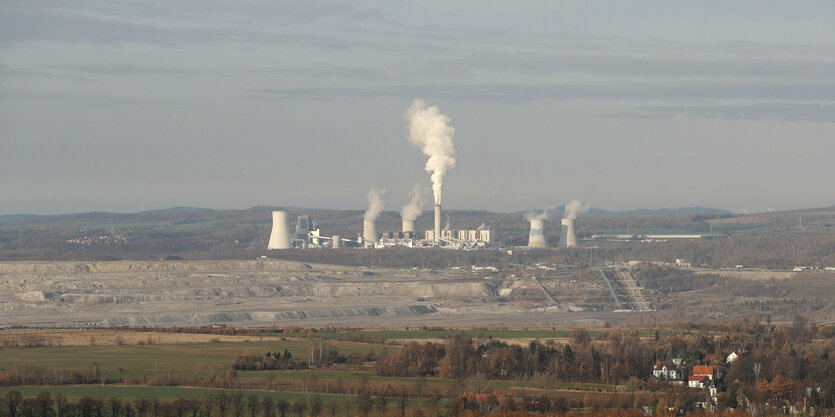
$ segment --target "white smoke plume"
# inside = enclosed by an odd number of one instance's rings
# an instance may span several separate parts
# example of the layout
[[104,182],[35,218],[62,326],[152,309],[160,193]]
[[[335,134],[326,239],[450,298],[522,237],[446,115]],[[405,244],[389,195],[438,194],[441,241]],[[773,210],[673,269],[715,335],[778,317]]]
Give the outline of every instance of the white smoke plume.
[[531,211],[525,214],[526,221],[537,220],[548,220],[549,216],[549,211],[554,209],[556,207],[549,207],[544,209],[540,214],[534,211]]
[[440,113],[437,106],[427,106],[423,100],[415,99],[413,103],[404,114],[404,118],[409,122],[409,141],[416,146],[420,147],[424,155],[428,157],[425,167],[426,171],[431,173],[431,178],[435,205],[441,204],[441,193],[443,185],[443,177],[447,170],[455,166],[453,137],[454,129],[450,124],[450,118]]
[[421,192],[420,186],[416,185],[409,194],[410,200],[408,204],[403,206],[401,210],[401,218],[404,220],[416,220],[416,218],[422,214],[422,209],[424,202],[422,197]]
[[376,220],[379,215],[382,211],[385,205],[382,197],[386,194],[384,189],[371,189],[368,194],[367,197],[369,204],[369,206],[364,215],[364,219],[367,220],[372,221]]
[[583,214],[589,211],[590,207],[588,204],[584,204],[579,201],[575,199],[566,205],[564,213],[563,218],[570,219],[576,219],[579,214]]
[[450,230],[451,213],[447,213],[446,220],[446,222],[444,230]]

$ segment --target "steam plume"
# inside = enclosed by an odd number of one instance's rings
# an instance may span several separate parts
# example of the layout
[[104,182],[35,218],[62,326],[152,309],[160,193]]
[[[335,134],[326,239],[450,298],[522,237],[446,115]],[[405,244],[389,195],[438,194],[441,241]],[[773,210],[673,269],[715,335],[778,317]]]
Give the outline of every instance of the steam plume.
[[544,209],[541,213],[536,213],[535,211],[531,211],[525,214],[525,217],[527,221],[536,220],[547,220],[549,217],[549,211],[554,209],[556,207],[549,207]]
[[384,208],[385,204],[382,198],[385,194],[385,189],[371,189],[367,195],[369,206],[364,215],[365,220],[373,221],[377,219],[377,218]]
[[416,146],[420,147],[424,155],[428,157],[425,167],[426,171],[431,173],[431,178],[435,205],[441,205],[441,193],[443,185],[443,177],[447,169],[455,166],[453,138],[454,128],[450,126],[451,120],[445,115],[441,114],[436,106],[427,107],[424,101],[416,98],[413,103],[404,114],[404,118],[409,122],[409,141]]
[[567,219],[576,219],[578,215],[588,212],[590,208],[588,204],[582,204],[579,200],[573,200],[565,206],[564,216],[563,217]]
[[416,218],[422,214],[422,207],[424,203],[421,193],[421,188],[417,185],[416,185],[409,194],[410,200],[408,204],[403,206],[401,212],[401,218],[404,220],[416,220]]

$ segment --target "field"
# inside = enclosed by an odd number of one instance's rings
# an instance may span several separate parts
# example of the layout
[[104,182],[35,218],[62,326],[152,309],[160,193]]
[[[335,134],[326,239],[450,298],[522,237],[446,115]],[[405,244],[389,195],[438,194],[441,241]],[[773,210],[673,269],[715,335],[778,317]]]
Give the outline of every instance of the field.
[[[220,393],[230,393],[238,390],[228,389],[173,387],[128,386],[108,385],[86,386],[64,386],[58,387],[46,386],[0,387],[0,397],[10,391],[18,391],[24,396],[35,396],[41,392],[49,392],[52,396],[61,395],[71,399],[75,399],[85,396],[104,398],[115,397],[125,399],[148,398],[156,398],[164,400],[172,400],[180,398],[198,398],[205,395],[216,395]],[[260,398],[270,397],[277,400],[281,399],[292,401],[302,398],[308,399],[313,396],[305,393],[279,392],[272,392],[261,390],[240,390],[246,396],[255,395]],[[326,394],[315,394],[325,401],[344,401],[348,397],[344,395]]]
[[[295,357],[306,358],[312,342],[301,340],[280,341],[225,342],[209,343],[134,345],[76,346],[21,348],[7,348],[0,350],[0,369],[7,370],[23,367],[34,367],[48,371],[63,370],[86,370],[95,362],[99,367],[103,378],[114,380],[144,376],[150,378],[163,374],[192,374],[205,376],[223,372],[231,365],[236,355],[249,351],[254,354],[263,354],[267,352],[282,352],[286,349]],[[396,347],[341,341],[327,342],[343,354],[357,353],[362,355],[370,351],[396,350]]]

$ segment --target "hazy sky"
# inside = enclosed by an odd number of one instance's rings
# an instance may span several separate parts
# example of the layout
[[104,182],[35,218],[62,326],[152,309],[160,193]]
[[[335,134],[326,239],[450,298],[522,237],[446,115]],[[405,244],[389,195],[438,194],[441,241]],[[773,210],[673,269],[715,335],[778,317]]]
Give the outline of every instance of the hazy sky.
[[418,96],[450,117],[454,127],[457,164],[445,177],[444,207],[508,211],[562,204],[575,198],[604,209],[660,208],[697,205],[751,211],[835,205],[835,1],[544,1],[540,2],[442,1],[399,2],[243,1],[4,1],[0,2],[0,214],[99,211],[129,212],[182,205],[215,208],[244,208],[260,204],[364,209],[369,188],[387,189],[387,209],[398,210],[415,183],[423,185],[429,199],[429,174],[424,171],[425,156],[408,142],[402,114]]

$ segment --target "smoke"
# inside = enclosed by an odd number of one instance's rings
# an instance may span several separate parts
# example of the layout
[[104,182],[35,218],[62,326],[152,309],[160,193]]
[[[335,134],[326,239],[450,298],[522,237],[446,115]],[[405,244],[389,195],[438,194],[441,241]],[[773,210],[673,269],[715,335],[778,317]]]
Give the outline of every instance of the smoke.
[[416,98],[413,103],[404,114],[404,118],[409,122],[409,141],[416,146],[420,147],[424,155],[428,157],[425,167],[426,171],[431,173],[431,178],[435,205],[441,204],[441,192],[443,185],[443,177],[447,170],[455,166],[453,138],[454,128],[449,125],[451,121],[449,117],[440,113],[436,106],[427,107],[424,101]]
[[531,211],[525,214],[526,221],[537,220],[548,220],[549,216],[549,211],[554,209],[556,207],[549,207],[544,209],[540,214],[534,211]]
[[416,218],[422,214],[422,209],[424,202],[422,197],[421,192],[420,186],[416,185],[409,194],[410,200],[408,204],[403,206],[401,212],[401,218],[404,220],[416,220]]
[[364,219],[367,220],[372,221],[376,220],[379,215],[382,211],[386,203],[382,199],[385,194],[385,189],[371,189],[368,194],[367,197],[369,203],[369,207],[366,211],[364,215]]
[[446,220],[446,222],[444,230],[450,230],[450,226],[451,214],[449,213],[447,213]]
[[590,207],[588,204],[584,204],[579,201],[575,199],[566,205],[563,217],[567,219],[576,219],[579,214],[583,214],[589,211]]

